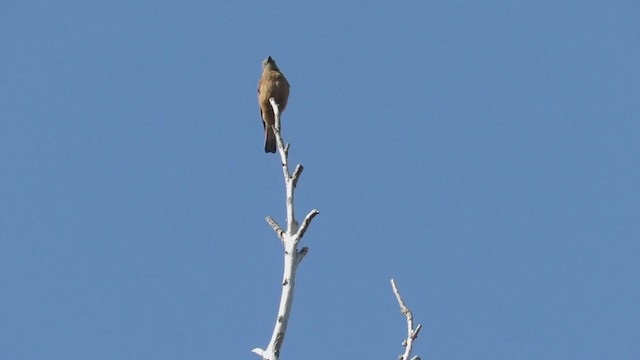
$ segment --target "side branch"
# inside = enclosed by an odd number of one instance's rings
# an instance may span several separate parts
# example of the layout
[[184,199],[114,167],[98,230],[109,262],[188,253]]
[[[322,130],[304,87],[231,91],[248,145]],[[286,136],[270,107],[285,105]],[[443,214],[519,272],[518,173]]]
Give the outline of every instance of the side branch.
[[[403,346],[406,346],[404,354],[400,355],[399,360],[409,360],[413,346],[413,342],[417,337],[423,325],[419,324],[414,330],[413,323],[413,315],[412,313],[405,304],[396,285],[394,280],[391,278],[391,285],[396,298],[399,304],[401,311],[405,316],[407,320],[407,324],[408,332],[407,338],[403,342]],[[420,360],[419,356],[415,356],[412,360]]]
[[285,232],[280,226],[272,217],[268,216],[265,219],[267,222],[272,228],[276,233],[281,240],[284,240],[284,234]]
[[303,237],[306,232],[308,227],[313,219],[313,218],[319,214],[319,210],[315,209],[308,214],[307,215],[303,221],[297,234],[297,241],[298,241]]
[[302,165],[298,164],[296,167],[292,176],[293,187],[295,188],[297,185],[298,180],[304,168]]

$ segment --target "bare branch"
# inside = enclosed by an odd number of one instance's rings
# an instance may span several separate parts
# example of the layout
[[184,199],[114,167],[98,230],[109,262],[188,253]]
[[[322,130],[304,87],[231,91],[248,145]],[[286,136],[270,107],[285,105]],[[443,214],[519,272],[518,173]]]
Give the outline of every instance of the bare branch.
[[275,99],[276,98],[273,97],[269,98],[270,105],[271,104],[274,111],[274,116],[275,120],[274,125],[277,131],[280,132],[281,128],[280,109],[279,104],[277,104]]
[[296,167],[292,176],[293,185],[294,189],[297,185],[298,179],[304,169],[305,168],[301,165],[299,163]]
[[288,154],[290,144],[285,144],[281,134],[281,127],[279,107],[272,96],[269,100],[273,108],[275,119],[275,124],[272,128],[274,132],[280,156],[285,186],[285,202],[287,218],[287,230],[282,229],[273,218],[267,216],[266,220],[281,239],[285,249],[284,270],[280,303],[271,339],[265,350],[257,348],[252,351],[261,356],[263,360],[278,360],[281,348],[283,344],[292,307],[297,267],[308,252],[308,247],[297,250],[298,243],[308,228],[312,219],[318,214],[318,210],[311,211],[305,218],[300,228],[295,218],[294,205],[294,193],[297,182],[304,168],[299,164],[292,175],[289,171]]
[[288,156],[289,144],[285,144],[281,134],[281,123],[280,108],[273,96],[269,100],[270,103],[274,112],[274,118],[275,120],[272,129],[276,138],[277,146],[280,151],[281,158],[283,166],[287,165],[286,166],[288,171],[288,164],[286,164]]
[[288,168],[288,143],[285,147],[284,142],[281,133],[281,119],[280,115],[279,106],[276,102],[274,97],[270,97],[269,101],[272,107],[274,113],[275,123],[272,127],[276,140],[281,160],[285,181],[290,178],[290,174]]
[[319,210],[315,209],[311,211],[307,214],[307,215],[303,221],[297,234],[297,241],[299,241],[304,235],[313,218],[319,214]]
[[276,233],[281,240],[284,240],[284,231],[280,226],[272,217],[268,216],[265,219],[272,228]]
[[[405,352],[398,358],[401,360],[407,360],[411,354],[412,349],[413,345],[413,341],[418,335],[422,327],[421,323],[414,330],[413,325],[413,315],[412,313],[405,304],[396,285],[394,280],[391,278],[391,283],[393,291],[398,302],[402,313],[404,314],[407,320],[407,338],[403,342],[403,346],[405,346]],[[419,360],[419,357],[415,356],[412,360]]]

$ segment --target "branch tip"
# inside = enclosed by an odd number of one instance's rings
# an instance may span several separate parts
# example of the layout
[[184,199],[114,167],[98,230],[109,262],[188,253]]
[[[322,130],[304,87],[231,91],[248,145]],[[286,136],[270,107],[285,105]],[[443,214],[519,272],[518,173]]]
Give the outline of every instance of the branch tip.
[[[413,342],[423,326],[420,323],[414,330],[413,325],[413,315],[412,313],[405,304],[395,283],[394,279],[391,279],[391,285],[395,296],[397,300],[401,310],[402,314],[406,317],[407,323],[407,339],[406,337],[402,344],[406,348],[404,354],[400,355],[400,360],[405,360],[409,359],[413,346]],[[417,356],[413,356],[412,360],[417,360],[421,359]]]
[[305,168],[301,165],[299,163],[296,167],[292,176],[293,186],[296,188],[299,177],[303,171],[304,169]]
[[412,334],[412,337],[413,339],[417,338],[417,337],[419,333],[422,328],[422,324],[418,324],[418,325]]

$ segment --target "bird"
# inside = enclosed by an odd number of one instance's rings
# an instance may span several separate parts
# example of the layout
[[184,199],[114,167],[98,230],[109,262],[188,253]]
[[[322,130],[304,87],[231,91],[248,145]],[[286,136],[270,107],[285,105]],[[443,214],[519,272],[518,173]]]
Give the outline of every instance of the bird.
[[280,114],[284,111],[287,104],[290,88],[288,81],[279,69],[272,57],[270,56],[262,62],[262,67],[263,71],[258,83],[258,101],[265,134],[265,153],[275,153],[277,142],[272,127],[275,123],[275,118],[273,109],[269,100],[272,96],[278,105]]

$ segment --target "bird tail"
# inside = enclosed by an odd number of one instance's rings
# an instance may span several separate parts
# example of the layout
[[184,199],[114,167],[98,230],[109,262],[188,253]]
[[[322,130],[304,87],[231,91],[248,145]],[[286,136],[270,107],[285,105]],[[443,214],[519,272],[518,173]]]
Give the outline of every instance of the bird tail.
[[276,151],[276,147],[277,143],[274,132],[273,131],[270,127],[271,126],[267,126],[265,129],[265,153],[275,153]]

